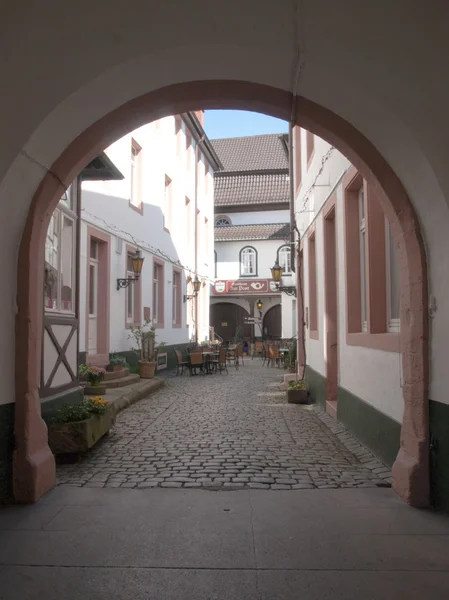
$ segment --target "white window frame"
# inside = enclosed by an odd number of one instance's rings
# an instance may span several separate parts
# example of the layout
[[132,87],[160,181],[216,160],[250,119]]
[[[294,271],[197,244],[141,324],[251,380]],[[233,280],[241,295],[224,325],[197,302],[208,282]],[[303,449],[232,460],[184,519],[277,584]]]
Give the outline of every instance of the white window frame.
[[[386,288],[387,322],[387,331],[391,333],[396,333],[400,331],[400,318],[391,318],[392,294],[392,261],[397,260],[397,256],[392,256],[391,247],[393,241],[390,224],[388,222],[385,218],[385,248],[386,270]],[[400,314],[400,305],[397,310]],[[397,271],[399,276],[399,269],[397,265]],[[396,285],[400,286],[399,280]]]
[[[126,289],[126,324],[135,324],[135,292],[134,283],[130,283]],[[129,252],[127,252],[126,259],[126,279],[134,279],[135,275],[133,270],[129,269],[128,262],[134,256]]]
[[242,248],[240,252],[240,277],[252,277],[257,276],[257,250],[251,246],[247,246]]
[[173,280],[172,301],[172,325],[181,325],[181,314],[178,314],[179,308],[179,295],[181,291],[180,289],[181,285],[181,272],[173,270],[173,277],[172,275]]
[[359,233],[360,241],[360,266],[361,302],[361,324],[363,332],[367,332],[368,307],[367,286],[368,281],[367,260],[367,253],[368,249],[367,240],[366,213],[367,206],[366,202],[364,184],[364,180],[358,192]]
[[[58,275],[57,282],[57,302],[55,307],[45,307],[45,312],[50,313],[60,313],[68,315],[75,315],[76,293],[77,280],[76,275],[77,241],[77,232],[78,218],[76,212],[76,197],[73,193],[72,186],[70,186],[65,195],[60,201],[52,216],[49,227],[49,231],[54,226],[53,215],[59,213],[57,237],[57,264],[54,268],[56,269]],[[71,283],[72,297],[72,307],[70,310],[62,308],[62,258],[63,254],[62,239],[62,230],[64,217],[69,219],[73,222],[72,233],[72,279]],[[63,198],[68,198],[68,204],[72,206],[69,208]],[[46,243],[49,234],[47,230]],[[44,254],[47,255],[47,247]]]
[[[288,245],[282,245],[278,250],[278,262],[280,266],[284,268],[284,270],[282,273],[283,276],[288,276],[292,274],[291,263],[291,247]],[[285,256],[285,264],[283,263],[282,256]]]
[[153,303],[153,319],[154,323],[158,323],[159,317],[159,290],[160,280],[159,282],[160,274],[160,265],[156,263],[153,263],[153,299],[152,297]]

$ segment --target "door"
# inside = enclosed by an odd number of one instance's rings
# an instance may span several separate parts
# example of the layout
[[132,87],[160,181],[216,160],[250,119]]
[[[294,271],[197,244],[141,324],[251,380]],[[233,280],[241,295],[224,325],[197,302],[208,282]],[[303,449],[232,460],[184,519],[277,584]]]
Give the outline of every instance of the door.
[[337,418],[338,371],[338,322],[337,299],[336,227],[335,212],[335,207],[334,205],[324,218],[324,250],[325,284],[325,338],[326,360],[326,411],[334,417]]
[[98,258],[98,242],[91,240],[91,244],[88,279],[89,290],[88,315],[88,354],[93,355],[97,354],[97,342],[98,320],[98,271],[99,267]]
[[269,309],[266,313],[263,319],[263,338],[272,340],[281,339],[282,335],[282,309],[280,304],[278,304]]

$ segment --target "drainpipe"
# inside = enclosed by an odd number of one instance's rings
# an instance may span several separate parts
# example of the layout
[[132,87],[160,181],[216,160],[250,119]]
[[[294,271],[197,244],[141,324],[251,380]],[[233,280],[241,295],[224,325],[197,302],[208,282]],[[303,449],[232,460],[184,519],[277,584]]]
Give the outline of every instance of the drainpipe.
[[[194,176],[194,217],[195,219],[194,232],[195,246],[194,259],[195,279],[198,275],[198,165],[200,145],[205,140],[203,135],[195,145],[195,154],[194,167],[195,171]],[[194,301],[195,305],[194,308],[195,330],[195,344],[198,344],[198,294],[195,294]]]

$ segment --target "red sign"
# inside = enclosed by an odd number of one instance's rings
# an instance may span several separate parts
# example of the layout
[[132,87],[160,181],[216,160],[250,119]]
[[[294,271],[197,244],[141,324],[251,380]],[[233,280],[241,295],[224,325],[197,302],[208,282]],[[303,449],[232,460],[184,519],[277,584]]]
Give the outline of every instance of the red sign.
[[240,279],[238,280],[216,280],[214,287],[214,293],[218,295],[231,294],[237,295],[248,294],[258,294],[277,293],[278,291],[274,281],[267,279]]

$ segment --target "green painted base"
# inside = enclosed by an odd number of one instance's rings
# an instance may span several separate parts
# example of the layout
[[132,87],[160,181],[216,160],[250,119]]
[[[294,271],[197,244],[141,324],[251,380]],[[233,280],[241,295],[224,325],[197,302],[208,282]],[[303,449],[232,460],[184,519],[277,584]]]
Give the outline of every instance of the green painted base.
[[323,410],[325,406],[326,390],[326,378],[313,369],[307,365],[305,375],[305,379],[308,386],[309,391],[309,395],[310,401],[318,404]]
[[449,511],[449,405],[430,400],[429,403],[430,431],[432,446],[430,458],[431,474],[431,500],[434,507]]
[[45,398],[41,400],[41,407],[42,417],[47,423],[53,417],[58,410],[66,406],[80,404],[84,399],[84,392],[82,387],[77,386],[69,390]]
[[12,456],[14,448],[14,403],[0,405],[0,504],[6,504],[13,502],[12,479]]
[[377,410],[358,397],[343,388],[339,387],[338,391],[337,412],[337,418],[361,443],[367,447],[386,464],[392,466],[399,452],[401,424]]

